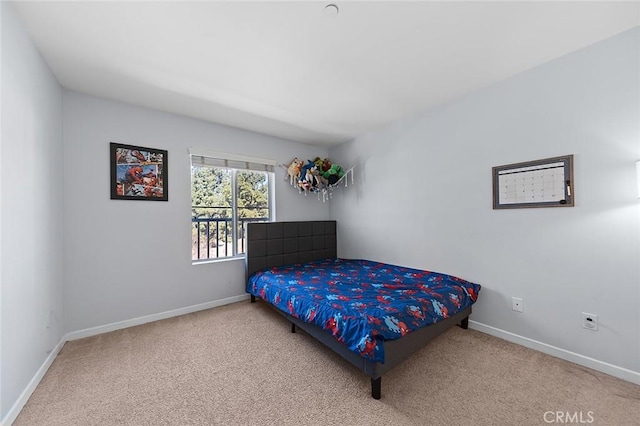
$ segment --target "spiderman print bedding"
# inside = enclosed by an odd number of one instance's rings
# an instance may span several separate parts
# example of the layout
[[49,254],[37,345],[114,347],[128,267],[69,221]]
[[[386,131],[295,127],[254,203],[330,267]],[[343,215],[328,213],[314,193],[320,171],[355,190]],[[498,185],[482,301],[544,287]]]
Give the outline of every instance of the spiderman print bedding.
[[481,286],[453,276],[364,260],[353,260],[332,258],[301,264],[277,267],[253,274],[248,281],[248,292],[270,303],[282,311],[302,320],[319,326],[329,332],[352,351],[372,361],[384,363],[384,341],[396,339],[422,327],[435,323],[471,306],[477,299]]

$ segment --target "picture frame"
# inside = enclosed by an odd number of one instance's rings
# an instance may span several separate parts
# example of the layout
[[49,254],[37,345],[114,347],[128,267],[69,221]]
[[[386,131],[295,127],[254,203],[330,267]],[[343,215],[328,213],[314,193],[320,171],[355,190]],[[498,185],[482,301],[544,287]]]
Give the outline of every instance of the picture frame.
[[168,201],[168,154],[166,150],[110,142],[111,186],[111,199],[116,200]]
[[537,160],[492,167],[493,185],[493,209],[509,209],[547,207],[573,207],[575,203],[574,195],[573,162],[573,155],[568,155]]

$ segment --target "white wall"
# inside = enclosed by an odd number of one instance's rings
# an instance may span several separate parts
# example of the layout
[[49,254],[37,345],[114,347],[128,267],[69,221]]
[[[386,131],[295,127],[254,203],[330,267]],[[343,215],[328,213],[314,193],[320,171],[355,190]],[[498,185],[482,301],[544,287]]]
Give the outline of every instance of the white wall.
[[2,63],[3,58],[2,56],[3,34],[2,27],[4,7],[0,3],[0,423],[5,416],[4,406],[7,404],[3,399],[3,394],[2,390],[3,386],[2,361],[3,344],[2,337],[2,330],[3,326],[1,308],[2,310],[2,290],[3,286],[2,273],[2,240],[2,211],[3,207],[2,202],[2,175],[1,171],[2,159],[2,143],[3,139],[2,134],[2,101],[1,101],[3,92],[2,89],[2,72],[3,68]]
[[[636,29],[538,67],[513,78],[330,150],[330,157],[357,164],[355,186],[336,195],[331,205],[331,216],[338,221],[340,257],[360,257],[449,273],[480,283],[483,287],[471,320],[623,368],[640,373],[640,203],[636,194],[635,162],[640,156],[640,29]],[[575,155],[575,207],[492,211],[491,166],[495,166],[568,154]],[[594,332],[580,327],[582,311],[599,315],[600,331]],[[511,311],[511,296],[524,298],[524,314]]]
[[[170,114],[109,101],[65,90],[63,97],[63,110],[65,161],[64,187],[65,193],[64,223],[65,237],[65,295],[66,331],[75,331],[245,294],[243,259],[196,265],[191,264],[190,160],[187,148],[193,146],[275,160],[279,163],[288,163],[296,156],[312,159],[316,156],[326,157],[328,149],[306,145]],[[169,202],[109,200],[109,142],[116,142],[168,150],[168,172]],[[284,180],[284,167],[276,170],[276,214],[278,220],[329,219],[329,206],[314,198],[301,195]]]
[[62,94],[59,84],[29,39],[24,28],[10,5],[3,1],[0,5],[2,12],[2,108],[0,188],[2,203],[0,207],[1,221],[0,276],[2,292],[1,307],[1,329],[2,343],[0,368],[1,379],[0,419],[4,417],[64,334],[62,321],[63,251],[63,189],[61,184],[63,175],[62,108]]

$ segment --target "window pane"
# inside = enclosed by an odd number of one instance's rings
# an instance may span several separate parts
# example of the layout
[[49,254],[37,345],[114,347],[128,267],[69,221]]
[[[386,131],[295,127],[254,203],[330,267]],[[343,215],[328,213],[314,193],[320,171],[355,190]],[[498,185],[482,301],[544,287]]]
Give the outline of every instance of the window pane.
[[192,177],[192,260],[216,259],[235,256],[245,253],[246,224],[251,221],[269,221],[271,208],[269,194],[269,180],[273,178],[273,172],[242,170],[225,167],[217,167],[213,164],[208,164],[203,161],[193,163],[193,156],[191,169]]
[[223,168],[216,168],[196,166],[192,166],[192,260],[233,256],[232,235],[232,170]]
[[269,221],[270,217],[269,210],[269,188],[268,173],[264,172],[242,171],[238,171],[236,176],[237,182],[237,204],[238,236],[239,240],[238,245],[238,253],[245,253],[245,248],[246,223],[250,221]]

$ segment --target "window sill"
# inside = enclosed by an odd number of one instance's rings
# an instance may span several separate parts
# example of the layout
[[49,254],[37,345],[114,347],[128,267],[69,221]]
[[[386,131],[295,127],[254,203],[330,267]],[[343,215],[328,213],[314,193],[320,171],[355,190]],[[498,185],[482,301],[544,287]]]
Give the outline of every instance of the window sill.
[[214,259],[205,259],[192,261],[192,265],[198,265],[213,264],[227,262],[232,261],[245,260],[245,256],[244,254],[236,256]]

